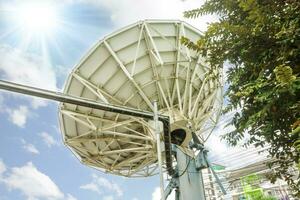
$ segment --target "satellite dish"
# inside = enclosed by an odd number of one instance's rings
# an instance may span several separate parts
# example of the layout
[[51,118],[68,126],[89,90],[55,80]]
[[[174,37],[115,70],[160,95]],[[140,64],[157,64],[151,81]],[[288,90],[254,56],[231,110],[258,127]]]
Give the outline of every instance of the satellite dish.
[[[200,139],[204,141],[209,136],[217,121],[222,101],[220,70],[209,67],[203,58],[196,53],[181,45],[180,38],[184,36],[196,41],[202,35],[200,31],[182,21],[170,20],[166,21],[158,20],[145,20],[126,27],[104,38],[95,45],[80,62],[71,73],[65,85],[64,93],[74,96],[116,105],[123,105],[129,107],[153,112],[153,102],[157,101],[160,113],[170,117],[171,127],[171,141],[185,149],[192,137],[191,132],[195,132]],[[155,129],[153,121],[89,108],[71,104],[61,103],[59,112],[61,129],[65,143],[82,163],[103,171],[127,177],[149,176],[157,173],[157,159]]]

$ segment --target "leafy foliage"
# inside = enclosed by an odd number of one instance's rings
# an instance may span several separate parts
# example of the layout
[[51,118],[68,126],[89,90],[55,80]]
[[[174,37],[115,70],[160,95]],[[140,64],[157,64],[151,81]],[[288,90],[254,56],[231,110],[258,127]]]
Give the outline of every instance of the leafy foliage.
[[246,198],[247,199],[260,199],[264,196],[262,188],[259,187],[259,184],[260,178],[258,175],[254,174],[251,174],[247,176],[241,178],[242,187],[243,189],[244,195]]
[[255,200],[277,200],[277,198],[272,196],[263,196],[258,199]]
[[193,18],[208,14],[215,14],[219,16],[219,21],[210,24],[206,32],[197,42],[193,42],[187,38],[182,38],[182,43],[206,57],[213,67],[222,67],[224,62],[229,62],[230,66],[227,72],[229,86],[227,92],[228,103],[225,112],[237,110],[231,122],[236,129],[224,136],[228,143],[235,145],[245,140],[244,136],[249,134],[249,139],[243,144],[247,146],[251,144],[258,146],[270,145],[269,154],[275,159],[269,164],[274,170],[274,174],[270,177],[273,182],[278,178],[282,178],[286,180],[294,192],[296,196],[300,197],[300,180],[299,176],[295,178],[290,174],[289,169],[297,164],[300,170],[300,63],[300,0],[207,0],[201,7],[184,13],[186,17]]

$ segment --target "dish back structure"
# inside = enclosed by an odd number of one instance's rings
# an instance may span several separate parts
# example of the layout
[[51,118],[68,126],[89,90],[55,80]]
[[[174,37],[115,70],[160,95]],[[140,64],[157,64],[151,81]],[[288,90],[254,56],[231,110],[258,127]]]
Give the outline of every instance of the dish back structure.
[[[191,139],[191,131],[195,132],[203,142],[207,139],[216,124],[222,102],[222,89],[221,74],[219,69],[212,69],[201,56],[181,44],[180,39],[183,36],[195,41],[199,39],[201,32],[188,24],[177,20],[148,20],[135,23],[105,37],[94,46],[73,70],[65,84],[64,93],[79,97],[103,102],[109,104],[120,105],[153,112],[153,102],[157,101],[160,114],[170,116],[171,130],[182,129],[186,130],[186,136],[181,145],[182,149],[187,149],[188,143]],[[149,176],[157,173],[157,164],[156,139],[153,121],[69,104],[61,103],[59,112],[61,128],[64,142],[82,163],[106,172],[128,177]]]

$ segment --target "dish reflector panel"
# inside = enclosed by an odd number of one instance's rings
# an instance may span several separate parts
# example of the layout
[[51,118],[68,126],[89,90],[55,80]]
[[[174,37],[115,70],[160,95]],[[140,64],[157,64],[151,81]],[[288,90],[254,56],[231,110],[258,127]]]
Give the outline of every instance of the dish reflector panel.
[[[221,85],[220,72],[215,69],[211,69],[197,53],[180,44],[180,38],[184,36],[196,41],[201,33],[191,26],[181,21],[158,21],[142,21],[122,29],[106,37],[97,43],[73,70],[68,79],[64,89],[65,93],[83,98],[150,111],[153,111],[153,101],[157,100],[160,114],[169,115],[171,122],[171,132],[176,133],[186,133],[178,135],[177,139],[184,149],[191,139],[190,131],[195,131],[200,138],[205,139],[214,127],[220,110],[221,100]],[[150,176],[157,172],[156,140],[153,121],[63,103],[60,107],[60,123],[64,141],[83,164],[111,173],[124,176]],[[181,131],[173,131],[177,129]]]

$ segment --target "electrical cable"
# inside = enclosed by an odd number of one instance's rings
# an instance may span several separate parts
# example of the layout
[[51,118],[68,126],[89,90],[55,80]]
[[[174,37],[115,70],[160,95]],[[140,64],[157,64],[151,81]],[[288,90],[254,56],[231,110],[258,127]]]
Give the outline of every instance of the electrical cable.
[[[191,157],[187,156],[188,158],[188,162],[185,168],[182,173],[176,177],[178,177],[178,178],[182,176],[187,170],[190,164],[191,159],[189,158]],[[182,153],[187,154],[184,152],[179,148],[178,148]],[[182,170],[177,169],[179,170],[177,171],[182,171]]]
[[244,149],[241,151],[237,153],[236,152],[231,154],[232,155],[225,155],[224,157],[215,159],[216,156],[213,156],[210,160],[213,162],[220,162],[231,161],[235,159],[240,159],[241,157],[245,157],[245,156],[250,154],[251,155],[256,156],[261,152],[265,151],[269,149],[269,147],[264,147],[266,148],[256,148],[248,149]]

